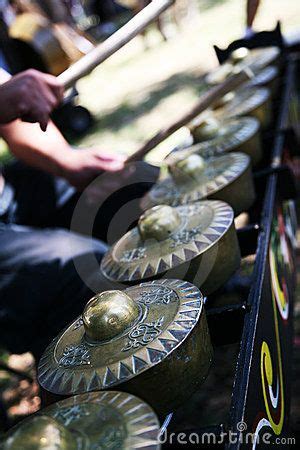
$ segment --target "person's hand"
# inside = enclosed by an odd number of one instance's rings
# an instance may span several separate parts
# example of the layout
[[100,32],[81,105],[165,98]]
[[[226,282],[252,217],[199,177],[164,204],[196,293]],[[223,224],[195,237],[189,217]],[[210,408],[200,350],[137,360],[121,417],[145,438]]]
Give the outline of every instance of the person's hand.
[[64,178],[79,191],[83,190],[98,176],[104,172],[116,172],[123,169],[125,160],[125,156],[117,154],[104,152],[104,151],[96,147],[74,150],[69,152],[67,157],[64,160],[62,164],[62,177]]
[[38,122],[42,130],[46,130],[50,115],[54,108],[58,106],[63,97],[63,88],[54,76],[31,69],[14,76],[0,86],[0,123],[5,124],[17,119],[32,123]]

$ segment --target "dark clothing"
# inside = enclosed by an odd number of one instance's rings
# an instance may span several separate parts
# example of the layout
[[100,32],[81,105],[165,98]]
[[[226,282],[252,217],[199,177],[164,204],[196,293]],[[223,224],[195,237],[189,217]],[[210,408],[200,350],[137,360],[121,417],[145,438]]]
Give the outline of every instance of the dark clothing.
[[96,14],[100,19],[102,23],[113,20],[118,14],[122,13],[128,10],[113,0],[91,0],[86,3],[86,10],[88,14]]
[[[67,182],[40,171],[27,167],[20,163],[15,163],[3,169],[7,187],[12,191],[12,200],[9,204],[6,212],[0,219],[0,345],[15,353],[27,351],[31,351],[36,355],[40,353],[54,336],[69,322],[81,313],[86,302],[95,292],[115,288],[100,274],[99,263],[107,247],[101,240],[78,234],[84,229],[85,220],[88,220],[89,210],[88,206],[82,213],[82,230],[79,225],[78,233],[68,230],[80,195]],[[105,237],[110,222],[120,207],[135,197],[140,197],[151,184],[138,182],[144,178],[142,173],[138,180],[134,180],[120,192],[113,195],[100,209],[94,222],[93,237]],[[154,182],[158,174],[157,169],[147,165],[148,175]],[[136,207],[135,218],[141,213]],[[123,223],[123,231],[130,226]]]

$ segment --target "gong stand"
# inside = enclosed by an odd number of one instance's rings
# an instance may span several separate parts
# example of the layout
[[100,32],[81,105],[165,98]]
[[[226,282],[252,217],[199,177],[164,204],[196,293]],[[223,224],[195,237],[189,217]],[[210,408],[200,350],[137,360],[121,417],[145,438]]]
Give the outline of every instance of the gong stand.
[[[273,407],[274,414],[283,418],[275,431],[281,435],[287,432],[288,415],[290,399],[293,298],[295,285],[294,270],[296,225],[294,204],[288,191],[283,197],[281,184],[288,184],[288,178],[278,176],[282,163],[290,158],[291,150],[285,132],[288,128],[291,98],[296,99],[295,77],[297,64],[292,57],[287,60],[274,108],[274,116],[270,132],[264,133],[263,142],[267,157],[263,160],[260,176],[255,176],[256,190],[259,194],[255,203],[248,211],[249,225],[237,231],[243,257],[254,255],[251,273],[238,270],[219,290],[206,298],[206,309],[211,338],[215,348],[215,363],[197,396],[182,403],[172,416],[167,416],[164,426],[168,434],[173,433],[173,441],[179,446],[176,436],[184,431],[186,435],[195,431],[198,436],[213,432],[218,440],[224,431],[238,432],[239,437],[243,431],[238,425],[243,421],[249,430],[258,430],[257,417],[267,420],[266,409]],[[141,159],[145,154],[220,98],[246,80],[248,74],[241,72],[204,94],[190,112],[163,130],[146,143],[129,160]],[[74,65],[72,71],[61,75],[60,79],[67,88],[79,78],[85,75],[144,28],[136,25],[131,33],[127,32],[127,40],[119,34],[119,43],[103,51],[97,47],[97,58],[91,58],[90,64],[86,65],[82,62],[88,55]],[[168,1],[158,1],[143,10],[144,27],[174,2]],[[225,363],[230,366],[232,390],[223,384],[225,344],[233,351]],[[231,450],[252,448],[251,442],[242,445],[237,441],[226,446]],[[270,377],[266,375],[267,367],[260,364],[267,359],[272,361],[273,373],[273,386]],[[274,393],[278,381],[280,401],[276,403],[267,395],[272,388]],[[208,408],[211,397],[218,406],[210,423],[208,418],[212,416]],[[226,400],[219,406],[219,396],[226,396]],[[267,432],[276,436],[271,424]],[[283,279],[285,284],[285,289],[279,284]],[[227,302],[219,301],[226,296]],[[264,351],[265,359],[261,358]]]
[[[296,123],[295,104],[298,94],[295,81],[300,62],[291,55],[281,76],[279,89],[274,106],[274,116],[271,129],[263,134],[263,148],[269,155],[254,175],[258,197],[256,203],[249,209],[249,224],[237,231],[243,260],[255,254],[250,271],[238,270],[220,290],[206,298],[206,308],[211,338],[214,345],[214,364],[202,390],[195,397],[166,419],[166,431],[169,436],[174,432],[173,441],[180,447],[176,438],[184,431],[186,441],[196,433],[198,438],[210,432],[220,444],[215,447],[235,450],[252,448],[252,442],[239,442],[243,433],[259,433],[260,421],[268,420],[267,410],[281,419],[278,428],[266,425],[265,433],[270,433],[272,440],[278,437],[293,435],[288,427],[291,383],[293,303],[295,284],[294,266],[296,245],[295,192],[292,173],[288,168],[297,148],[291,138],[291,123]],[[266,377],[262,356],[267,343],[273,369],[273,385]],[[274,393],[278,382],[279,401],[273,405],[268,393],[271,388]],[[225,444],[230,432],[238,434],[235,442]],[[247,430],[240,428],[240,423],[246,424]],[[231,304],[225,303],[222,299],[232,300]],[[167,442],[163,448],[173,448]],[[281,282],[286,286],[284,295]],[[227,371],[224,376],[224,365]]]

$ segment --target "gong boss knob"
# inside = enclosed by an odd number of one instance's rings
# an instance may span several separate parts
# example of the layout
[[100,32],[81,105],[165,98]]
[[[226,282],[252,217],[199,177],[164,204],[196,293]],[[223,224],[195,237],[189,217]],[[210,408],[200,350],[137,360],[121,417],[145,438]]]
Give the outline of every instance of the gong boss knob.
[[138,223],[138,227],[140,235],[143,241],[145,241],[148,239],[154,239],[160,241],[164,240],[170,236],[179,226],[181,222],[180,216],[175,209],[169,206],[165,205],[158,205],[146,211],[140,218]]
[[195,121],[193,125],[193,129],[192,131],[194,139],[198,142],[201,142],[209,140],[214,138],[221,132],[221,128],[222,128],[220,123],[217,119],[212,116],[200,121]]
[[52,449],[71,450],[75,450],[78,448],[74,437],[70,431],[53,418],[41,415],[24,422],[19,427],[6,441],[3,448],[5,450],[18,450],[22,449],[24,450],[43,449],[47,450]]
[[180,184],[193,181],[199,181],[200,177],[205,174],[205,172],[207,165],[204,159],[200,155],[196,154],[191,154],[184,158],[174,158],[174,160],[171,159],[168,168],[172,176],[176,183]]
[[87,304],[84,310],[82,317],[86,336],[89,341],[97,343],[104,342],[113,339],[122,334],[132,327],[139,317],[139,307],[127,294],[121,291],[116,290],[114,291],[107,291],[99,294],[92,298]]
[[234,65],[235,64],[245,60],[246,57],[249,56],[250,53],[248,49],[244,47],[240,47],[242,48],[237,49],[231,53],[230,58]]

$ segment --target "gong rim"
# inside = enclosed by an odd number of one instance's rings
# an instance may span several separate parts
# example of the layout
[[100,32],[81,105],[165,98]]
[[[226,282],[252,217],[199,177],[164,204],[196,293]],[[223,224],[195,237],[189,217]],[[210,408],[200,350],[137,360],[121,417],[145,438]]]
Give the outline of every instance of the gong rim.
[[[108,279],[121,282],[137,282],[161,275],[165,275],[168,271],[173,269],[192,260],[205,252],[219,241],[234,221],[234,213],[231,207],[227,203],[217,200],[207,200],[200,202],[195,202],[190,204],[177,206],[176,211],[183,217],[187,217],[188,223],[192,223],[196,220],[200,229],[198,233],[196,229],[197,225],[191,227],[191,231],[188,236],[180,231],[166,240],[163,247],[160,242],[155,242],[151,250],[153,258],[145,252],[143,258],[134,260],[127,264],[116,257],[116,251],[119,251],[118,246],[125,244],[131,239],[133,233],[138,233],[137,228],[130,231],[116,243],[112,247],[104,256],[101,263],[101,268],[102,272]],[[203,230],[201,227],[201,220],[197,217],[201,211],[213,215],[211,222]],[[182,237],[183,242],[179,242]]]
[[[190,191],[187,190],[189,186],[185,185],[181,187],[169,176],[155,184],[145,196],[141,199],[141,208],[145,210],[159,204],[165,204],[173,206],[183,205],[200,201],[216,194],[239,178],[249,167],[251,163],[249,155],[239,152],[229,152],[220,155],[211,157],[206,160],[208,166],[215,164],[227,164],[226,168],[218,174],[214,175],[214,179],[200,185],[196,183],[192,185]],[[162,189],[163,195],[158,194]]]
[[159,439],[160,425],[157,417],[154,411],[148,404],[137,397],[130,394],[116,391],[100,392],[83,394],[67,398],[43,409],[38,412],[31,417],[26,419],[12,429],[9,434],[13,436],[13,432],[18,430],[22,425],[42,416],[56,421],[73,435],[73,446],[79,450],[85,448],[93,448],[97,444],[104,448],[107,443],[107,432],[110,432],[111,439],[118,442],[122,448],[128,450],[132,449],[145,448],[152,450],[160,448]]
[[[127,393],[115,391],[107,391],[103,392],[98,392],[82,394],[62,400],[55,404],[49,406],[42,411],[42,413],[58,418],[59,417],[63,418],[63,414],[58,414],[62,408],[69,408],[76,407],[84,403],[88,404],[93,403],[112,406],[124,418],[126,425],[127,435],[122,448],[127,449],[139,449],[143,444],[143,448],[155,449],[159,449],[158,439],[160,428],[159,421],[154,411],[149,404],[135,396]],[[69,414],[67,413],[65,420],[69,420]],[[153,439],[155,433],[157,438]]]
[[245,87],[251,87],[249,88],[264,86],[270,85],[279,75],[279,69],[275,66],[268,66],[258,72],[254,77],[245,84]]
[[[202,142],[197,142],[189,148],[182,150],[182,154],[188,155],[196,152],[205,158],[215,156],[226,152],[233,151],[238,147],[244,144],[259,132],[260,124],[256,118],[252,117],[242,117],[238,118],[232,118],[221,123],[221,126],[233,127],[233,132],[225,132],[224,134]],[[191,130],[192,135],[194,136],[193,130]],[[174,153],[179,155],[179,151]],[[166,159],[168,159],[171,153]]]
[[279,47],[275,46],[271,46],[269,47],[265,47],[253,49],[250,49],[250,52],[248,56],[246,56],[244,60],[242,60],[240,64],[243,68],[250,65],[252,66],[254,70],[258,70],[262,69],[271,64],[275,62],[280,55],[281,51]]
[[245,89],[240,89],[236,91],[235,97],[226,105],[219,108],[214,111],[217,117],[222,117],[231,118],[243,116],[249,116],[252,112],[266,104],[270,100],[271,96],[271,91],[267,88],[259,88],[249,87]]
[[[124,358],[102,364],[96,354],[107,343],[102,343],[94,347],[84,339],[84,330],[81,317],[72,322],[48,347],[41,358],[38,368],[38,381],[42,388],[54,394],[63,395],[77,394],[113,388],[134,379],[145,372],[163,362],[178,349],[189,336],[196,326],[204,312],[203,305],[203,296],[197,287],[185,281],[164,279],[141,284],[133,287],[128,288],[124,291],[140,304],[144,300],[133,296],[138,294],[139,290],[151,293],[159,288],[171,290],[174,295],[172,302],[176,300],[174,318],[162,331],[157,334],[145,345],[139,345],[136,349],[131,347],[128,355],[125,348]],[[64,341],[71,336],[73,349],[84,345],[84,358],[89,354],[91,362],[84,365],[80,365],[80,360],[75,361],[77,365],[72,364],[65,366],[60,363],[61,359],[64,354]],[[148,306],[150,310],[157,307],[156,300]],[[167,310],[171,303],[158,303]],[[117,345],[116,339],[112,345]],[[121,338],[127,338],[127,334]],[[184,326],[180,325],[183,320]]]
[[267,47],[265,48],[249,49],[249,55],[242,60],[234,64],[230,59],[225,62],[214,69],[206,75],[204,79],[207,84],[212,86],[217,85],[225,81],[226,78],[233,73],[236,68],[244,69],[250,66],[251,70],[255,73],[255,78],[260,76],[259,72],[263,71],[275,63],[281,52],[278,47]]

